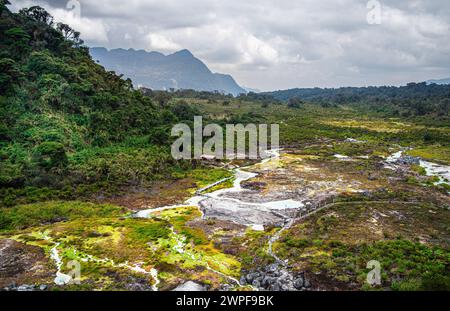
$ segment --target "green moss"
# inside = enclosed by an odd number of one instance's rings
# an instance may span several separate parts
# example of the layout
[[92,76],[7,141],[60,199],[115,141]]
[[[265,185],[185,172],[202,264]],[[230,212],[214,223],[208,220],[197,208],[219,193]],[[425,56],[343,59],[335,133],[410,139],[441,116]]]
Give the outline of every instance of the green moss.
[[153,222],[151,223],[141,224],[137,225],[133,228],[134,232],[134,236],[138,239],[143,241],[147,241],[151,240],[155,241],[159,239],[168,239],[170,232],[169,226],[167,223],[159,222]]
[[450,162],[450,147],[445,145],[430,145],[432,146],[427,146],[416,148],[413,149],[406,152],[409,155],[413,156],[420,157],[427,160],[440,162],[445,164],[449,164]]
[[426,176],[426,172],[425,168],[421,167],[423,166],[417,165],[413,165],[412,164],[411,169],[416,172],[420,175],[422,176]]
[[122,208],[107,204],[97,204],[74,201],[61,202],[63,201],[55,201],[53,202],[39,203],[27,205],[23,205],[10,208],[4,208],[0,209],[0,231],[4,231],[15,230],[40,225],[44,223],[61,221],[62,220],[71,220],[79,218],[101,217],[116,216],[120,215],[123,211]]
[[211,188],[204,192],[206,193],[210,193],[223,189],[225,189],[233,187],[234,182],[234,178],[231,178]]
[[188,172],[186,176],[195,180],[198,188],[202,188],[212,184],[222,179],[228,178],[233,176],[232,172],[228,170],[224,169],[199,168]]

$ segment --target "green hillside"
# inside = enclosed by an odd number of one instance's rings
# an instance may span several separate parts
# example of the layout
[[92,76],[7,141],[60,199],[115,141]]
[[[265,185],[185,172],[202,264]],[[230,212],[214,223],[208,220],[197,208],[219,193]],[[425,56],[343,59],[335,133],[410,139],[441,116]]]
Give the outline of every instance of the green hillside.
[[[193,112],[188,108],[180,109],[175,105],[166,105],[167,101],[163,98],[156,102],[133,89],[132,82],[106,70],[92,60],[78,33],[66,25],[54,23],[53,18],[43,9],[37,6],[21,10],[18,14],[8,11],[5,1],[1,1],[0,38],[0,137],[0,184],[4,204],[11,204],[18,196],[37,197],[64,197],[127,183],[138,183],[168,176],[181,165],[172,161],[168,142],[171,125],[183,119],[193,120]],[[79,184],[89,184],[80,188]]]

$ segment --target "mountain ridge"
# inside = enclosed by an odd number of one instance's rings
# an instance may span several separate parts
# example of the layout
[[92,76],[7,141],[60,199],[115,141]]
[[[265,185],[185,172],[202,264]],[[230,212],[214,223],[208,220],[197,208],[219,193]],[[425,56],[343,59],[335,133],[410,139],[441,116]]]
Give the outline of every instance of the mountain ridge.
[[193,89],[199,91],[217,91],[228,94],[238,95],[242,93],[247,93],[245,89],[238,85],[231,75],[213,72],[199,59],[194,56],[189,50],[185,49],[166,55],[160,52],[120,48],[109,50],[103,47],[94,47],[90,49],[90,53],[93,58],[106,68],[117,72],[132,80],[135,85],[150,88],[155,90],[180,89]]
[[443,79],[435,79],[427,80],[426,83],[428,84],[432,84],[445,85],[450,84],[450,78],[445,78]]

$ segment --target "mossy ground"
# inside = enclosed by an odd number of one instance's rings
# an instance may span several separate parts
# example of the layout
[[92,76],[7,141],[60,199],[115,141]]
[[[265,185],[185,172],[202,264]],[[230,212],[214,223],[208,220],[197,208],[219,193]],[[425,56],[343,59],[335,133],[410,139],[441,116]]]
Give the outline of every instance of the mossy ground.
[[[273,193],[306,194],[311,198],[332,193],[340,203],[300,221],[283,233],[281,238],[273,247],[278,256],[289,260],[292,270],[307,271],[317,288],[334,289],[371,289],[365,283],[367,261],[374,259],[381,261],[383,285],[378,289],[448,289],[449,233],[448,194],[444,186],[437,186],[416,166],[403,166],[398,172],[385,168],[382,163],[385,157],[399,150],[401,146],[414,148],[407,153],[432,161],[449,163],[448,146],[444,140],[428,143],[424,137],[428,128],[412,122],[357,117],[351,109],[311,107],[307,105],[302,109],[292,109],[285,106],[271,106],[262,110],[259,104],[233,101],[226,107],[205,101],[189,100],[206,115],[216,117],[258,112],[265,122],[280,122],[282,143],[286,148],[279,160],[253,166],[250,170],[261,174],[254,180],[264,182],[260,195],[269,198]],[[201,167],[197,169],[172,171],[170,179],[154,182],[145,190],[141,187],[123,188],[118,194],[92,200],[97,203],[61,201],[23,205],[0,210],[2,238],[9,238],[43,249],[47,255],[56,244],[63,260],[63,272],[69,260],[76,259],[82,263],[82,284],[52,288],[61,289],[90,290],[94,289],[113,290],[150,289],[156,280],[149,275],[130,270],[129,266],[138,266],[148,272],[153,268],[158,269],[159,289],[168,290],[189,279],[208,285],[212,289],[217,289],[226,282],[241,290],[229,277],[238,278],[243,272],[275,262],[267,253],[268,241],[280,228],[270,228],[260,232],[218,219],[201,219],[201,212],[195,207],[174,209],[152,214],[150,219],[129,218],[131,211],[141,209],[181,203],[199,189],[233,175],[229,170]],[[207,191],[214,191],[232,185],[233,179],[229,180]],[[433,130],[446,137],[450,129],[442,126]],[[39,202],[53,197],[39,192],[35,199]],[[337,159],[336,154],[348,156],[347,160]],[[351,142],[346,138],[355,138],[360,142]]]
[[[156,281],[147,273],[141,273],[129,267],[139,267],[149,272],[152,267],[157,269],[161,289],[172,288],[187,279],[197,280],[213,289],[218,288],[224,283],[230,283],[228,276],[239,278],[241,263],[233,256],[220,251],[201,227],[188,225],[190,221],[198,220],[201,214],[196,207],[168,210],[154,214],[148,219],[132,218],[129,210],[110,204],[102,204],[54,201],[14,207],[0,210],[2,223],[3,238],[10,238],[22,243],[42,248],[48,256],[55,245],[63,261],[62,272],[68,271],[66,264],[72,260],[80,261],[82,273],[81,284],[58,287],[53,286],[54,289],[73,289],[80,290],[101,289],[105,290],[118,289],[149,289]],[[196,170],[191,177],[198,181],[190,189],[199,189],[213,182],[229,176],[228,171],[207,172],[203,170]],[[139,284],[132,287],[129,282]],[[231,285],[237,285],[231,281]]]

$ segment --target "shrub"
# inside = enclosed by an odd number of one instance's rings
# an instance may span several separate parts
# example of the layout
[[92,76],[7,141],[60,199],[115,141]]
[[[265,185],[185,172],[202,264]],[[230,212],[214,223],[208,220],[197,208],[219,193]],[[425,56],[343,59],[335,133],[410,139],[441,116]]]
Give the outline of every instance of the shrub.
[[156,240],[160,238],[168,238],[170,233],[170,229],[169,229],[167,224],[158,222],[152,222],[154,223],[142,224],[138,226],[134,229],[136,237],[141,240]]
[[61,143],[55,142],[43,142],[34,149],[33,154],[33,158],[36,163],[42,168],[49,169],[55,167],[65,167],[67,164],[67,156],[65,152],[64,147]]

